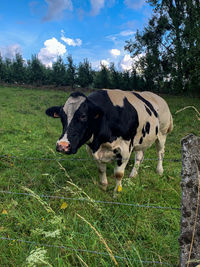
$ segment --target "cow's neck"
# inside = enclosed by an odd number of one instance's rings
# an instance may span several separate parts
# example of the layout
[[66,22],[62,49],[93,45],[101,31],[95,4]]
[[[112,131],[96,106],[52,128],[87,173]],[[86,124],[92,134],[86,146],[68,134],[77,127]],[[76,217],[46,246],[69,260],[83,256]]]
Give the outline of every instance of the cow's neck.
[[101,144],[106,143],[112,143],[115,139],[116,141],[117,136],[113,136],[110,128],[105,118],[105,116],[98,125],[95,125],[93,133],[91,137],[88,141],[87,144],[92,150],[94,154],[99,148]]

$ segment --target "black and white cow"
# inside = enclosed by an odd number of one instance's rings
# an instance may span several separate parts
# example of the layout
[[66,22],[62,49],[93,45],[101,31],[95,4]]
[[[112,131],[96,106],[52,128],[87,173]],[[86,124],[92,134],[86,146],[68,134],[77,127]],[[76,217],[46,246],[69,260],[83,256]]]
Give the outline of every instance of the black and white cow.
[[77,92],[72,93],[66,102],[64,106],[58,106],[52,107],[46,110],[46,114],[55,118],[60,118],[63,126],[63,132],[56,145],[57,151],[69,154],[75,154],[83,144],[87,144],[88,151],[97,162],[100,178],[100,183],[106,188],[108,184],[106,173],[106,163],[116,159],[116,165],[114,170],[114,174],[116,179],[116,185],[114,192],[120,191],[122,185],[121,183],[125,168],[129,160],[132,151],[135,150],[135,164],[130,174],[130,178],[136,176],[138,171],[139,166],[143,159],[144,151],[148,148],[155,142],[158,155],[157,173],[163,174],[163,167],[162,165],[167,134],[171,132],[173,128],[173,120],[167,103],[159,96],[153,93],[147,91],[143,92],[114,90],[109,90],[105,89],[96,91],[87,96],[81,93]]

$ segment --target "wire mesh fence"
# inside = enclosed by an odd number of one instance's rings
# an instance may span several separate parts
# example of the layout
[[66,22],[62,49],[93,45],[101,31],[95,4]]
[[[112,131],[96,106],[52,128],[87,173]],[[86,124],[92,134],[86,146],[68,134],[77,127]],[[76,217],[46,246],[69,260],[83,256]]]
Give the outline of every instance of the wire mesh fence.
[[[113,201],[104,201],[96,199],[81,198],[73,197],[60,196],[51,194],[39,194],[38,197],[46,199],[58,199],[68,201],[73,201],[85,203],[94,203],[102,205],[122,206],[139,208],[148,209],[153,209],[175,211],[180,212],[181,208],[177,207],[164,206],[153,204],[126,203],[125,202]],[[59,249],[63,249],[74,252],[80,252],[92,254],[97,255],[104,257],[110,257],[109,253],[94,250],[90,250],[78,248],[73,248],[62,245],[49,244],[37,242],[33,240],[27,240],[23,238],[17,237],[19,238],[14,238],[6,236],[0,236],[0,240],[8,242],[13,241],[26,244],[38,246],[55,248]],[[94,159],[88,158],[68,158],[54,157],[50,158],[46,157],[28,157],[18,156],[7,154],[0,155],[0,159],[4,159],[36,161],[59,161],[89,161]],[[174,266],[166,262],[160,261],[145,260],[141,259],[139,260],[132,257],[126,257],[118,255],[114,255],[115,258],[121,261],[127,261],[131,262],[135,264],[140,263],[148,265],[157,265]],[[33,194],[29,193],[16,191],[6,190],[0,190],[1,196],[12,195],[20,196],[25,197],[33,197]],[[180,162],[182,159],[172,159],[166,158],[165,161]],[[150,161],[156,161],[158,158],[147,158],[143,160]]]

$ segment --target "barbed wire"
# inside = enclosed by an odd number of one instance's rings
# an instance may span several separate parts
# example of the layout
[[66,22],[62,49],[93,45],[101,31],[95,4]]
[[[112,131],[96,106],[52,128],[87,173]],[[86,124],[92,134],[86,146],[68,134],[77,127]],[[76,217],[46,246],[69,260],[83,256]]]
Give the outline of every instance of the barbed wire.
[[[18,242],[30,244],[37,246],[55,248],[60,248],[68,250],[75,252],[83,252],[100,255],[103,256],[109,257],[111,256],[107,253],[103,252],[95,251],[84,249],[77,249],[61,245],[55,245],[43,243],[38,243],[34,241],[30,241],[22,239],[17,239],[6,237],[0,236],[0,239],[3,240],[15,242]],[[170,264],[164,262],[145,260],[138,260],[131,257],[131,258],[116,255],[112,255],[114,256],[114,258],[121,260],[126,260],[136,262],[140,262],[146,264],[159,264],[161,265],[174,266]]]
[[[83,201],[93,203],[106,204],[115,205],[130,206],[140,208],[146,208],[159,209],[172,210],[176,210],[180,211],[181,209],[182,208],[172,207],[166,207],[155,205],[150,205],[131,203],[116,202],[108,201],[96,200],[92,200],[85,198],[74,198],[51,195],[38,195],[39,197],[44,198],[50,198],[66,200],[79,201]],[[33,197],[33,194],[29,193],[21,192],[16,192],[0,190],[0,193],[5,194],[21,195]]]
[[[85,158],[73,158],[69,157],[63,158],[54,158],[36,157],[20,157],[12,155],[7,154],[9,155],[4,154],[6,155],[0,155],[0,158],[12,159],[21,160],[31,160],[54,161],[86,161],[94,161],[94,159],[90,158],[91,157]],[[181,162],[181,158],[177,159],[164,158],[163,161],[177,162]],[[144,161],[156,161],[159,159],[157,158],[144,158]],[[135,160],[132,158],[130,158],[130,160]]]

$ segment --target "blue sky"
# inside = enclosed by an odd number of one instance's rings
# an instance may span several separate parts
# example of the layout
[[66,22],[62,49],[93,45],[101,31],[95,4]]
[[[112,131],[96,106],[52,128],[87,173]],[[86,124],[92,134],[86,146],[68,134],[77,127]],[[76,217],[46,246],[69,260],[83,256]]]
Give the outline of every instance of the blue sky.
[[30,59],[32,54],[37,54],[39,58],[45,65],[51,66],[58,56],[62,56],[65,60],[68,54],[72,55],[74,62],[77,64],[85,58],[88,58],[93,67],[97,69],[101,62],[107,66],[110,62],[114,62],[118,68],[124,70],[130,68],[132,61],[129,54],[124,51],[125,40],[134,39],[134,34],[137,29],[142,29],[150,17],[152,12],[150,6],[143,0],[61,0],[11,0],[7,1],[1,1],[0,10],[0,52],[3,57],[8,57],[12,58],[16,52],[20,52],[25,60]]

